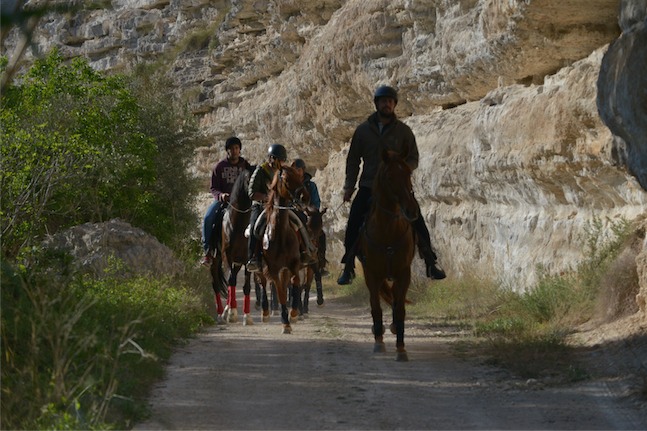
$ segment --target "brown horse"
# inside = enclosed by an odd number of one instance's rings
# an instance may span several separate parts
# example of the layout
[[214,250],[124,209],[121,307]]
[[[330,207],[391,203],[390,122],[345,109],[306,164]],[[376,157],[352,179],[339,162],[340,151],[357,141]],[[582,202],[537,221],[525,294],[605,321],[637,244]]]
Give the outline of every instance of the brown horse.
[[[218,316],[217,317],[218,323],[235,323],[238,319],[238,314],[236,296],[237,276],[241,268],[247,261],[247,241],[244,234],[249,222],[252,202],[247,193],[247,188],[250,178],[250,170],[244,170],[237,178],[233,186],[229,203],[223,216],[221,242],[214,247],[217,251],[211,266],[212,281],[214,288]],[[250,325],[254,323],[250,313],[250,297],[251,285],[250,281],[251,275],[245,267],[243,291],[243,325]],[[220,283],[226,283],[227,289],[227,305],[223,307],[219,291],[224,290],[224,286],[220,287]],[[223,264],[229,269],[229,275],[225,277],[223,270]],[[257,298],[259,294],[258,285],[255,279]]]
[[407,361],[408,357],[404,346],[404,328],[406,295],[411,281],[411,265],[415,250],[415,232],[411,224],[419,215],[419,207],[413,195],[411,175],[413,170],[405,163],[406,155],[402,156],[385,150],[382,154],[382,161],[377,171],[372,190],[372,205],[359,240],[359,247],[365,280],[370,294],[371,313],[373,321],[373,331],[375,339],[374,352],[385,352],[383,337],[384,332],[381,298],[391,305],[393,319],[390,328],[392,333],[396,334],[396,346],[397,352],[396,361]]
[[[270,194],[265,207],[267,222],[263,237],[263,257],[266,264],[263,270],[263,275],[276,286],[278,299],[281,306],[281,315],[283,326],[283,333],[291,333],[290,319],[294,320],[298,315],[298,298],[297,289],[300,284],[299,271],[301,267],[300,238],[293,226],[296,217],[292,210],[301,206],[303,202],[309,201],[309,196],[297,172],[294,168],[287,166],[276,172],[270,188]],[[292,289],[292,308],[288,317],[287,305],[288,289]]]

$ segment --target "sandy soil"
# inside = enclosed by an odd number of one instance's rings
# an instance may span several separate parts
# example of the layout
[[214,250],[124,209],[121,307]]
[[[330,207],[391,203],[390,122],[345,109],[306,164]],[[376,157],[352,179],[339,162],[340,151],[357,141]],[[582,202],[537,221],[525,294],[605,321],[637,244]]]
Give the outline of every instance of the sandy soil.
[[484,359],[467,350],[461,340],[465,335],[455,328],[437,326],[421,320],[408,320],[405,335],[410,362],[395,362],[395,337],[387,332],[387,354],[373,354],[369,307],[352,307],[329,295],[321,308],[312,303],[308,317],[294,324],[292,334],[283,335],[279,317],[274,315],[269,323],[261,323],[259,311],[253,311],[255,324],[247,327],[239,323],[207,328],[205,332],[177,350],[168,366],[166,379],[157,385],[150,400],[152,412],[151,419],[134,427],[138,430],[170,429],[556,429],[647,429],[647,407],[644,394],[636,393],[647,384],[636,381],[637,375],[615,369],[622,361],[646,361],[634,355],[647,352],[647,346],[641,345],[629,352],[620,345],[613,349],[594,348],[598,335],[589,335],[587,357],[597,369],[592,379],[573,385],[556,385],[543,381],[518,379],[501,369],[485,365]]

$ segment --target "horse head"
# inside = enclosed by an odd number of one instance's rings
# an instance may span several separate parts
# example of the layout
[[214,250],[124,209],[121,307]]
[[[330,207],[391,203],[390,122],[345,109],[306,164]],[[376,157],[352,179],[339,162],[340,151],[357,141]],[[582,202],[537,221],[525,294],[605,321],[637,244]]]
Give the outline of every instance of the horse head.
[[390,207],[397,210],[407,219],[411,221],[415,220],[419,215],[419,207],[414,196],[412,180],[412,170],[406,162],[406,154],[403,155],[393,151],[382,150],[382,160],[377,173],[373,191],[373,196],[377,203],[383,207]]
[[298,207],[302,207],[310,200],[310,196],[303,183],[303,181],[296,169],[289,166],[285,166],[276,172],[270,187],[272,194],[272,200],[278,199],[285,204],[293,205]]

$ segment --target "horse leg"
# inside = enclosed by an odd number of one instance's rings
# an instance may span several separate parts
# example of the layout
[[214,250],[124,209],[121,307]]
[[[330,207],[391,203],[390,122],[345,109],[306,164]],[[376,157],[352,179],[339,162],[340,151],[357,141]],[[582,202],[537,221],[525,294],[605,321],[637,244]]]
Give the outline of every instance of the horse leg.
[[216,308],[217,308],[216,319],[217,324],[224,324],[226,323],[224,319],[223,320],[224,307],[222,301],[221,296],[219,292],[214,293]]
[[371,312],[373,323],[372,331],[374,335],[375,342],[373,352],[376,353],[384,353],[386,350],[383,338],[385,331],[383,321],[383,317],[379,294],[380,282],[376,280],[369,280],[370,276],[366,276],[367,281],[366,281],[370,294],[370,300]]
[[308,314],[309,310],[309,303],[310,285],[306,282],[302,287],[303,292],[302,307],[302,312],[304,315]]
[[297,284],[290,283],[289,288],[291,291],[291,307],[290,318],[291,322],[295,322],[300,315],[302,311],[301,290],[301,286]]
[[[408,361],[408,356],[405,347],[404,339],[405,319],[406,312],[405,308],[406,288],[407,284],[403,287],[401,282],[397,280],[393,284],[394,300],[392,305],[393,313],[393,318],[392,329],[395,329],[396,341],[396,361]],[[405,293],[401,293],[403,289]]]
[[287,301],[287,292],[289,281],[288,279],[285,279],[285,275],[281,274],[279,277],[279,285],[276,286],[276,289],[279,302],[281,306],[281,318],[283,325],[283,334],[291,334],[292,332],[290,321],[288,314]]
[[271,300],[272,312],[278,314],[279,304],[278,295],[276,285],[272,282],[270,283],[271,295]]
[[317,294],[317,303],[319,307],[323,306],[324,302],[323,291],[322,278],[321,271],[317,270],[314,274],[315,281]]
[[261,296],[262,318],[262,322],[265,323],[269,321],[270,317],[269,304],[266,286],[262,284],[261,291]]
[[212,280],[212,288],[214,292],[214,302],[216,306],[216,324],[224,324],[225,322],[222,315],[224,313],[224,309],[221,296],[221,293],[224,289],[221,273],[222,270],[221,263],[219,256],[217,255],[212,262],[210,269]]
[[[255,296],[256,294],[255,309],[257,310],[261,309],[262,305],[262,293],[260,284],[254,276]],[[247,274],[249,271],[246,270]]]
[[250,283],[251,274],[245,269],[244,273],[245,279],[243,287],[244,300],[243,313],[244,313],[243,318],[243,325],[245,326],[254,324],[253,318],[252,318],[250,313],[251,303],[251,296],[250,298],[251,290],[251,281]]
[[233,265],[230,270],[230,273],[228,281],[228,299],[227,303],[229,308],[228,319],[227,319],[229,323],[236,323],[238,320],[238,316],[236,294],[237,275],[241,267],[240,265]]

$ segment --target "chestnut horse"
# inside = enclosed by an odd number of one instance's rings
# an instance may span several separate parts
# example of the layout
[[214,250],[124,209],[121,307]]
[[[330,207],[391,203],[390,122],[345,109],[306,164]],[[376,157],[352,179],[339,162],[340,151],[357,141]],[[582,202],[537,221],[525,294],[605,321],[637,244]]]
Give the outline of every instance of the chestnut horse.
[[[241,268],[247,261],[247,241],[244,235],[245,230],[249,224],[251,207],[252,202],[248,195],[247,190],[250,179],[250,170],[243,170],[236,179],[231,192],[229,204],[224,213],[222,224],[222,242],[214,247],[217,251],[211,266],[212,281],[214,288],[218,316],[217,317],[218,323],[235,323],[238,319],[238,314],[236,296],[237,276]],[[251,285],[250,281],[251,275],[245,267],[243,291],[243,325],[250,325],[254,323],[250,313],[250,297]],[[220,296],[220,290],[224,290],[224,286],[220,288],[219,283],[223,283],[223,279],[227,286],[227,303],[224,308]],[[223,262],[229,270],[229,275],[225,277],[223,271]],[[255,279],[256,290],[258,299],[258,284]]]
[[404,340],[404,328],[406,295],[411,281],[411,264],[414,256],[416,240],[415,233],[411,222],[419,216],[419,207],[414,197],[411,177],[412,171],[405,161],[406,156],[389,151],[382,151],[382,159],[374,180],[372,191],[372,204],[359,240],[359,248],[365,281],[369,291],[375,341],[374,352],[386,352],[383,338],[384,328],[381,304],[381,298],[392,306],[392,323],[390,327],[392,333],[396,334],[397,361],[408,361]]
[[[292,225],[299,220],[292,210],[301,208],[304,202],[309,202],[309,195],[295,169],[286,165],[275,173],[274,179],[270,186],[270,193],[265,208],[267,223],[263,236],[263,257],[265,264],[263,271],[265,278],[276,286],[277,294],[281,308],[281,317],[283,325],[283,333],[287,334],[291,333],[290,320],[296,319],[298,315],[298,288],[300,284],[299,271],[302,265],[301,260],[299,235]],[[287,306],[288,289],[292,289],[292,308],[288,317]]]

